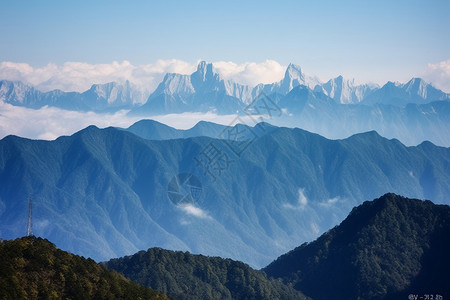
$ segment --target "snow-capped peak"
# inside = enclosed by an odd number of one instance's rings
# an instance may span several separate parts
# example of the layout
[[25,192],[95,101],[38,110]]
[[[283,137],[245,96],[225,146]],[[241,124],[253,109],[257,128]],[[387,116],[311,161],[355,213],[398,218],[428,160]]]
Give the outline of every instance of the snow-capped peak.
[[303,85],[313,89],[317,84],[321,84],[318,78],[310,76],[303,72],[302,68],[299,66],[291,63],[287,67],[284,78],[281,85],[288,88],[287,92],[291,91],[295,87],[299,85]]
[[285,78],[299,79],[304,80],[304,78],[305,78],[302,70],[300,66],[290,63],[287,68],[285,74]]
[[429,84],[424,81],[423,79],[419,78],[412,78],[410,81],[403,85],[402,86],[408,93],[412,94],[416,94],[420,96],[421,98],[426,99],[427,97],[427,91]]
[[349,80],[344,78],[341,74],[338,77],[331,79],[326,83],[321,85],[317,85],[314,90],[322,92],[337,102],[342,104],[357,103],[361,102],[365,95],[373,89],[368,85],[357,85],[354,79]]
[[192,83],[195,85],[200,82],[216,82],[220,81],[220,77],[219,74],[213,71],[213,67],[212,63],[207,63],[204,61],[202,61],[198,64],[197,71],[192,74],[191,77]]
[[287,93],[288,92],[298,85],[307,85],[306,82],[304,73],[302,71],[301,67],[293,64],[289,64],[288,68],[286,70],[282,85],[283,85],[288,88],[287,89]]
[[212,64],[207,64],[206,61],[202,61],[198,64],[196,73],[198,73],[203,80],[204,81],[206,80],[206,76],[208,72],[209,71],[212,75]]
[[20,104],[24,104],[31,95],[34,94],[41,93],[33,87],[27,84],[23,83],[19,81],[12,81],[2,80],[0,83],[0,102],[4,102]]
[[88,96],[93,94],[96,98],[96,100],[105,100],[110,105],[125,105],[123,104],[133,105],[143,103],[147,98],[149,93],[146,91],[140,89],[131,83],[127,80],[121,83],[117,82],[111,82],[103,84],[96,84],[92,85],[90,89],[84,93],[82,93]]

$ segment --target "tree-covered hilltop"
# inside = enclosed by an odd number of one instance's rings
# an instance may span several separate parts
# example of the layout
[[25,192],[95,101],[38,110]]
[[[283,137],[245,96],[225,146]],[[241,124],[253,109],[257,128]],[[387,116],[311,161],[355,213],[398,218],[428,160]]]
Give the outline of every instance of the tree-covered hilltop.
[[446,205],[436,205],[431,202],[405,198],[394,194],[386,194],[380,198],[363,204],[353,209],[349,216],[339,225],[312,242],[301,246],[280,257],[263,270],[271,277],[281,278],[314,299],[406,299],[410,293],[421,296],[428,294],[450,297],[450,207]]
[[152,248],[147,251],[141,251],[131,256],[111,260],[105,263],[107,267],[122,273],[129,279],[133,281],[164,293],[177,299],[306,299],[305,296],[278,280],[268,280],[263,272],[252,269],[248,265],[238,261],[216,257],[209,257],[201,255],[194,255],[187,252],[165,250],[158,248]]
[[99,265],[94,261],[57,249],[55,245],[44,239],[31,236],[13,240],[0,242],[0,299],[169,299],[167,296],[148,288],[143,287],[131,282],[118,273],[109,270]]

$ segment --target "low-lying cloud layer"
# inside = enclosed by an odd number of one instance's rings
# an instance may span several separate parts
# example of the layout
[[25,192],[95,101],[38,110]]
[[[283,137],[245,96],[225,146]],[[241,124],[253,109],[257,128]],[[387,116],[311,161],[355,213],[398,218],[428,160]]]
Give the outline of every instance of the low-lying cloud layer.
[[[15,135],[28,138],[35,139],[53,140],[62,135],[70,135],[90,125],[94,125],[100,128],[112,126],[126,128],[143,118],[127,115],[127,111],[120,111],[113,114],[100,114],[92,112],[84,112],[68,111],[53,107],[46,107],[36,110],[12,105],[0,102],[0,139],[8,135]],[[217,115],[213,113],[183,113],[181,114],[171,114],[151,117],[152,119],[179,129],[187,129],[192,127],[201,120],[209,121],[225,125],[230,124],[235,119],[236,115]]]

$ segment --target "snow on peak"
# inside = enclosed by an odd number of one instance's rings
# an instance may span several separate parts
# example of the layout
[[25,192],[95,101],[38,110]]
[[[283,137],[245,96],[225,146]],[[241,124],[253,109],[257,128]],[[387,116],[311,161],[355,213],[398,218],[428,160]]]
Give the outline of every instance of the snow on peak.
[[408,93],[412,94],[416,94],[420,96],[421,98],[426,99],[427,97],[427,91],[429,84],[424,81],[423,79],[419,78],[412,78],[410,81],[402,86]]
[[204,61],[202,61],[198,64],[197,71],[191,75],[198,74],[202,81],[206,81],[214,77],[217,79],[219,79],[219,77],[217,73],[213,72],[213,67],[212,63],[207,63]]
[[287,68],[285,74],[285,78],[300,79],[304,80],[305,77],[300,66],[290,63]]
[[0,83],[0,102],[20,103],[24,104],[27,97],[34,93],[38,93],[38,91],[34,89],[34,87],[19,81],[12,81],[2,80]]
[[361,102],[364,97],[372,88],[368,85],[356,85],[354,79],[350,80],[346,79],[340,74],[338,77],[331,79],[323,85],[315,87],[315,92],[319,90],[337,102],[343,104],[356,103]]
[[154,95],[165,94],[172,95],[176,94],[185,95],[189,95],[195,93],[195,89],[192,85],[191,80],[189,75],[184,75],[173,73],[167,73],[163,80],[153,94]]
[[289,91],[293,89],[295,87],[299,85],[303,85],[308,87],[312,90],[316,85],[321,84],[320,80],[316,77],[310,76],[308,74],[304,73],[301,67],[297,65],[290,63],[286,71],[284,81],[288,81],[289,79]]

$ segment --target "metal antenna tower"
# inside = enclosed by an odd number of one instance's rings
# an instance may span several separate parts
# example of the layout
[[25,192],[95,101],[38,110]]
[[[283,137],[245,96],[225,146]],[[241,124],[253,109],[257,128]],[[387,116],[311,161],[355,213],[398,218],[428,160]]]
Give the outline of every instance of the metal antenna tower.
[[29,211],[28,215],[27,232],[27,236],[32,236],[32,198],[30,195],[29,200]]

